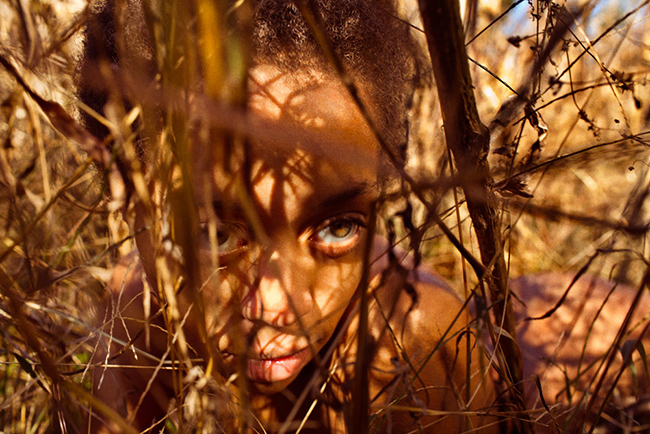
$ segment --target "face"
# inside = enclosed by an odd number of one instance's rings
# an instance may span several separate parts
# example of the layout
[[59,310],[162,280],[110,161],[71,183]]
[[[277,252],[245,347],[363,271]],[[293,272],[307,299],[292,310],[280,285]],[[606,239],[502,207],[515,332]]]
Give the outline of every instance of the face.
[[[253,386],[263,393],[273,393],[287,386],[332,336],[350,304],[361,278],[364,247],[369,214],[377,189],[378,146],[370,129],[344,87],[335,79],[285,73],[272,66],[258,66],[251,73],[249,108],[252,115],[251,128],[260,131],[266,125],[275,131],[268,140],[250,139],[248,163],[236,151],[230,154],[230,168],[209,168],[211,188],[206,191],[206,182],[195,181],[203,232],[200,250],[206,323],[211,343],[224,357],[228,375],[234,372],[239,362]],[[209,158],[198,155],[195,167],[202,167]]]

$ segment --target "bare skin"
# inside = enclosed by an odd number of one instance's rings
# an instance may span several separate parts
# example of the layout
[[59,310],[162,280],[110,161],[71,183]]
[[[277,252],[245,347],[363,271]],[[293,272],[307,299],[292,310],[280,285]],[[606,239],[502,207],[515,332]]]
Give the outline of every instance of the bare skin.
[[[243,368],[250,408],[255,416],[250,429],[278,430],[317,370],[332,376],[306,428],[319,432],[345,432],[356,416],[350,413],[351,383],[358,354],[360,288],[372,205],[378,193],[379,144],[343,85],[325,75],[287,74],[269,65],[260,65],[251,72],[250,110],[264,120],[288,126],[284,144],[251,143],[250,177],[253,211],[242,202],[231,173],[241,173],[243,161],[233,157],[231,172],[205,166],[209,159],[199,151],[195,157],[196,191],[200,219],[208,225],[211,206],[219,219],[218,257],[221,270],[214,272],[214,238],[201,242],[200,253],[204,314],[202,320],[187,307],[187,339],[199,358],[209,359],[204,347],[210,346],[219,357],[219,373],[225,380]],[[373,263],[366,291],[368,302],[368,392],[371,412],[385,432],[407,432],[420,429],[443,432],[461,432],[485,425],[485,432],[497,431],[492,417],[462,415],[463,411],[490,407],[494,398],[490,380],[481,369],[479,350],[472,351],[472,364],[466,358],[466,339],[458,339],[468,320],[459,298],[434,275],[424,272],[389,270],[385,242],[376,236],[370,256]],[[181,385],[165,370],[149,383],[151,369],[107,369],[110,378],[99,388],[101,370],[96,373],[96,394],[143,430],[166,415],[170,401]],[[121,318],[103,328],[124,342],[144,328],[143,278],[155,283],[155,253],[145,232],[138,239],[139,255],[126,258],[116,269],[111,283],[113,312],[121,312]],[[141,335],[134,345],[160,358],[168,348],[168,336],[159,317],[151,322],[150,346],[146,348]],[[121,366],[157,364],[128,351],[111,362]],[[300,421],[314,396],[312,392],[293,420]],[[207,330],[209,342],[200,342],[195,331],[200,326]],[[202,188],[206,179],[212,179],[211,195]],[[153,290],[151,312],[159,307]],[[387,404],[401,398],[388,412]],[[468,369],[472,377],[470,385],[466,381]],[[142,397],[148,383],[153,388]]]
[[[418,301],[414,307],[411,295],[398,291],[390,284],[374,290],[369,315],[369,329],[371,338],[377,345],[369,367],[369,393],[372,409],[379,410],[406,392],[407,396],[399,406],[441,411],[459,411],[458,401],[465,401],[465,370],[467,366],[462,345],[457,350],[456,340],[461,324],[456,317],[462,306],[457,296],[445,286],[428,283],[415,284]],[[127,258],[116,268],[112,285],[115,299],[120,299],[126,329],[121,323],[115,324],[112,332],[114,337],[123,341],[129,341],[126,330],[133,336],[143,328],[142,295],[142,268],[137,257],[133,255]],[[251,383],[251,406],[267,430],[272,431],[285,421],[293,406],[293,398],[304,390],[315,368],[312,363],[307,365],[292,382],[276,393],[267,391],[277,385]],[[107,377],[96,393],[101,399],[116,405],[116,409],[125,416],[132,415],[154,370],[127,368],[101,370],[96,373],[96,385],[102,373]],[[343,388],[349,384],[357,354],[358,313],[353,313],[348,319],[350,323],[334,344],[332,359],[327,366],[334,371],[334,380],[328,391],[343,402],[350,400]],[[462,417],[439,418],[422,416],[415,417],[405,410],[394,410],[388,415],[379,412],[380,417],[387,416],[385,427],[390,426],[394,432],[407,432],[431,425],[431,431],[460,432],[487,421],[495,422],[489,418],[477,417],[469,419]],[[169,403],[168,399],[174,395],[173,380],[170,374],[163,371],[157,377],[138,411],[134,426],[144,429],[165,416]],[[323,404],[316,415],[316,432],[323,432],[324,425],[332,432],[345,432],[345,414]],[[472,392],[479,392],[467,409],[480,409],[492,403],[491,386],[483,375],[476,369]],[[162,330],[163,324],[159,320],[152,323],[151,345],[146,353],[161,356],[167,347],[167,334]],[[120,366],[155,366],[155,362],[140,356],[137,362],[130,350],[110,362]],[[419,368],[424,358],[438,345],[441,339],[449,341],[430,358],[416,380],[407,363]],[[135,346],[142,348],[143,334],[136,341]],[[428,392],[416,391],[426,385]],[[296,417],[299,421],[304,415],[300,411]],[[434,281],[434,276],[426,276],[427,280]],[[392,317],[387,323],[383,316]],[[394,276],[394,284],[401,280]],[[122,346],[118,344],[113,347],[118,350]]]
[[[288,419],[293,430],[306,418],[305,431],[346,433],[355,416],[350,414],[355,363],[358,358],[359,298],[370,209],[378,193],[378,146],[371,131],[341,84],[324,76],[288,74],[264,64],[252,71],[250,108],[259,118],[288,127],[281,143],[252,142],[250,179],[254,214],[264,234],[260,236],[242,208],[233,176],[211,166],[205,152],[197,149],[194,167],[199,220],[209,224],[209,206],[219,218],[217,242],[219,273],[214,266],[214,241],[204,233],[199,243],[202,295],[205,307],[202,317],[186,306],[184,328],[195,358],[209,360],[208,345],[219,357],[215,376],[226,381],[239,371],[245,377],[251,430],[277,431]],[[497,432],[493,417],[457,415],[458,411],[488,408],[495,401],[492,385],[482,370],[478,351],[472,352],[472,364],[466,360],[466,339],[457,339],[468,321],[458,297],[431,272],[410,269],[407,257],[403,270],[391,269],[385,240],[374,236],[369,257],[373,263],[368,280],[368,394],[372,419],[385,433],[419,430],[458,433],[483,425],[483,432]],[[102,319],[104,331],[116,338],[109,354],[116,354],[129,339],[140,352],[137,361],[131,348],[109,362],[114,368],[95,370],[95,394],[142,431],[178,410],[171,400],[189,388],[175,371],[154,371],[160,358],[171,359],[167,326],[160,316],[155,264],[156,254],[147,231],[138,237],[139,251],[124,259],[115,269]],[[578,368],[576,359],[608,289],[599,281],[594,289],[581,281],[559,312],[547,320],[522,323],[518,338],[526,368],[528,408],[540,408],[532,375],[539,375],[547,403],[561,422],[567,403],[564,372],[574,379]],[[547,312],[559,299],[571,280],[566,276],[549,275],[516,279],[512,288],[528,305],[515,304],[519,320]],[[603,311],[582,363],[584,367],[602,355],[598,345],[610,346],[633,296],[631,288],[621,288]],[[237,423],[225,405],[221,405],[214,416],[224,425]],[[238,395],[236,381],[215,399],[223,404]],[[550,418],[533,416],[538,430],[556,432]],[[576,397],[593,381],[590,373],[575,383]],[[119,427],[96,420],[95,431],[120,432]],[[631,377],[626,371],[618,390],[631,395]],[[241,173],[242,159],[234,155],[232,173]],[[199,326],[208,330],[208,343],[200,340]],[[307,416],[309,405],[318,396],[318,406]],[[146,303],[145,279],[153,289]],[[330,375],[327,385],[321,392],[322,377]],[[99,353],[94,360],[103,363],[106,353]],[[145,324],[147,302],[152,320]],[[206,172],[213,185],[205,190]],[[302,406],[295,403],[307,389]],[[466,380],[467,369],[473,374],[469,386]],[[620,370],[620,356],[611,372]],[[644,365],[637,363],[637,372],[644,373]],[[647,295],[640,306],[647,306]]]
[[[617,423],[638,429],[638,425],[622,414],[633,415],[634,409],[619,410],[634,405],[639,397],[647,402],[650,382],[639,352],[632,352],[637,374],[636,392],[632,370],[623,366],[623,356],[619,349],[627,342],[631,343],[640,337],[647,351],[650,345],[650,333],[641,334],[649,322],[650,298],[646,290],[640,299],[624,338],[616,345],[617,334],[633,302],[637,289],[583,275],[571,289],[561,306],[546,318],[539,318],[556,307],[575,277],[570,274],[547,273],[520,277],[512,281],[512,289],[523,301],[513,303],[518,323],[518,342],[522,352],[528,409],[537,409],[533,414],[538,433],[557,432],[553,421],[543,407],[533,375],[538,375],[545,400],[560,427],[571,431],[576,430],[583,414],[579,412],[574,418],[573,408],[583,408],[596,392],[595,387],[605,371],[605,360],[611,348],[615,353],[597,397],[603,398],[613,386],[618,373],[624,371],[617,382],[610,401],[618,410],[610,411],[610,419],[601,418],[600,423],[607,424],[614,420],[612,427]],[[592,413],[596,414],[603,399],[596,399]]]

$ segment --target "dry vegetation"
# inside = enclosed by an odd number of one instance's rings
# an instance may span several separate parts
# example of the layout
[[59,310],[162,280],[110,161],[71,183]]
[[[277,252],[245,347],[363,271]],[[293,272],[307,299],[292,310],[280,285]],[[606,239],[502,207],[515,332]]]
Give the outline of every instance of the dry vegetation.
[[[509,7],[508,3],[488,2],[489,6],[482,8],[480,2],[469,48],[478,106],[483,122],[490,126],[492,138],[490,159],[497,187],[504,187],[499,182],[513,176],[519,182],[499,191],[508,207],[503,215],[504,225],[508,226],[509,260],[512,276],[540,271],[576,270],[599,249],[632,251],[609,257],[604,265],[594,267],[593,272],[608,278],[613,266],[629,255],[635,265],[626,272],[618,270],[621,281],[637,283],[645,269],[639,257],[646,257],[643,198],[647,187],[648,87],[646,83],[649,62],[647,9],[642,8],[624,19],[625,15],[636,10],[637,4],[620,5],[615,2],[590,3],[576,20],[580,23],[552,53],[547,64],[540,70],[534,70],[536,46],[545,47],[546,15],[550,9],[541,7],[548,2],[531,2],[540,9],[540,20],[535,19],[536,10],[524,2],[487,29],[488,25]],[[521,105],[508,113],[498,114],[502,103],[528,85],[535,91],[534,117]],[[459,276],[458,263],[450,259],[441,272],[450,279]],[[426,130],[425,141],[437,132],[442,128],[437,124]],[[438,249],[433,249],[433,261],[442,260]],[[530,158],[533,145],[539,145],[540,149]],[[508,119],[507,128],[494,119]],[[533,122],[538,122],[542,130],[536,130]]]
[[[648,270],[648,216],[646,198],[650,187],[649,130],[650,108],[650,6],[640,1],[568,2],[565,16],[557,2],[536,0],[513,2],[491,0],[473,2],[466,15],[470,59],[479,113],[492,132],[492,170],[501,211],[507,263],[512,276],[548,271],[575,273],[588,263],[589,273],[639,286]],[[97,167],[110,161],[82,151],[89,145],[61,112],[75,113],[80,109],[75,98],[73,79],[86,4],[61,0],[0,0],[0,56],[5,64],[0,69],[0,385],[0,433],[83,432],[88,425],[89,373],[95,333],[91,325],[95,307],[103,294],[112,265],[131,248],[127,233],[119,220],[118,199],[108,193],[120,188]],[[418,126],[410,156],[409,170],[417,180],[448,180],[449,169],[439,112],[429,90],[419,94]],[[476,278],[425,211],[417,211],[414,221],[428,226],[421,249],[425,260],[462,292],[473,289]],[[479,257],[461,192],[442,189],[429,192],[439,198],[440,216],[473,255]],[[534,68],[560,16],[577,21],[563,36],[541,67]],[[516,104],[513,91],[527,89],[531,104]],[[509,98],[510,109],[499,110]],[[648,305],[638,307],[641,312],[650,312]]]

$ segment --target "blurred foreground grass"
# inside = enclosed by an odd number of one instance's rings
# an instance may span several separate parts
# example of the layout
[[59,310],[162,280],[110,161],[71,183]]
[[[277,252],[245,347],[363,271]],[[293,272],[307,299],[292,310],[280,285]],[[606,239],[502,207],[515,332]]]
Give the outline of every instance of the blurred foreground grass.
[[[469,15],[469,54],[475,62],[472,73],[479,106],[485,124],[496,118],[503,101],[513,94],[509,87],[532,86],[540,97],[528,110],[522,107],[502,125],[494,124],[493,148],[501,151],[491,156],[497,183],[520,171],[527,172],[510,183],[500,184],[507,257],[512,276],[545,271],[574,272],[595,258],[588,272],[638,285],[645,269],[649,251],[646,241],[648,214],[646,202],[649,185],[648,120],[650,116],[650,90],[646,82],[650,68],[650,10],[639,2],[597,2],[586,4],[574,30],[541,71],[531,69],[548,32],[545,19],[555,2],[521,2],[500,20],[498,16],[512,5],[508,2],[480,1],[474,15]],[[86,425],[85,404],[52,389],[38,352],[48,353],[60,374],[90,389],[86,367],[93,349],[91,320],[113,264],[118,259],[119,223],[106,193],[104,176],[91,164],[79,173],[88,157],[75,144],[54,130],[39,108],[8,73],[0,68],[0,330],[0,431],[37,433],[63,431]],[[10,60],[30,87],[44,99],[58,102],[70,113],[76,113],[74,75],[86,5],[83,1],[0,1],[0,55]],[[422,93],[418,126],[409,164],[419,179],[435,179],[447,169],[438,109],[430,94]],[[422,250],[425,260],[462,292],[463,276],[460,254],[433,226],[426,233]],[[468,248],[478,257],[468,219],[460,197],[449,192],[440,199],[440,211]],[[529,160],[530,148],[540,147]]]
[[[0,239],[0,250],[0,431],[8,433],[34,433],[66,431],[65,427],[84,426],[82,406],[53,384],[44,372],[38,352],[48,353],[62,376],[90,388],[89,376],[86,369],[92,349],[92,317],[113,259],[108,249],[114,242],[107,237],[107,210],[102,177],[75,144],[53,129],[41,110],[4,68],[0,68]],[[31,88],[46,100],[57,102],[69,112],[74,113],[75,101],[73,79],[75,62],[80,50],[79,29],[83,21],[84,2],[3,1],[0,6],[0,56],[10,60]]]
[[[561,2],[508,2],[488,1],[479,3],[468,45],[476,96],[483,122],[490,127],[492,135],[490,161],[497,189],[504,201],[502,218],[507,242],[505,249],[512,276],[544,271],[575,272],[593,256],[598,256],[589,273],[636,285],[640,282],[649,250],[646,242],[648,177],[650,98],[648,80],[650,69],[650,23],[645,2],[566,2],[578,22],[542,68],[532,67],[553,30],[551,17],[560,15]],[[434,241],[430,250],[430,259],[444,276],[456,283],[461,276],[457,252],[442,241]],[[430,164],[431,155],[444,156],[444,152],[431,151],[441,142],[442,126],[434,112],[432,123],[425,124],[414,160]],[[513,100],[514,90],[530,87],[536,99],[532,106],[502,108],[502,103]],[[473,247],[469,221],[461,206],[460,215],[467,244]],[[443,204],[453,207],[455,202],[448,194]],[[434,164],[430,174],[441,169]]]

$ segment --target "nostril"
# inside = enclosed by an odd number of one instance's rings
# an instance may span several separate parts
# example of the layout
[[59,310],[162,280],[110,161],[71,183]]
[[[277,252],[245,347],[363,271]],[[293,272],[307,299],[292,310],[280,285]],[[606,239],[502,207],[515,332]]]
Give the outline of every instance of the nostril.
[[275,312],[269,312],[268,316],[270,320],[269,324],[276,327],[285,327],[293,325],[296,321],[297,317],[293,311],[289,310]]
[[244,296],[241,300],[241,313],[244,318],[250,321],[254,321],[259,319],[261,307],[258,308],[258,304],[257,297],[255,297],[254,290],[249,290]]
[[244,318],[250,321],[256,322],[260,321],[274,327],[285,327],[293,325],[297,320],[297,316],[291,307],[291,304],[283,290],[277,291],[269,291],[269,293],[262,294],[258,286],[254,286],[241,300],[241,313]]

